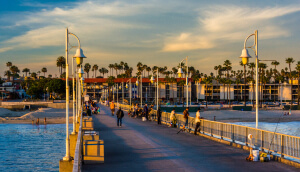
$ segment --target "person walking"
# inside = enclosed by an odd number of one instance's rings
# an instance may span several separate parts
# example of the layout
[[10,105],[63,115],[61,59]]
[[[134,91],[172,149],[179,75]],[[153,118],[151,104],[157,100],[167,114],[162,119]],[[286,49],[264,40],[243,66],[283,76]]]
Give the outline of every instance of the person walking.
[[185,122],[185,126],[184,127],[186,128],[188,124],[189,112],[188,113],[189,107],[187,107],[184,111],[183,113],[184,117],[184,118],[186,121]]
[[110,105],[111,113],[113,117],[114,115],[115,109],[115,105],[113,101],[112,101]]
[[148,115],[149,113],[148,108],[146,103],[143,109],[143,111],[147,121],[148,121]]
[[160,106],[157,111],[157,118],[158,124],[161,124],[161,111]]
[[200,107],[199,107],[196,113],[195,121],[196,125],[194,133],[194,135],[197,135],[197,130],[199,129],[200,125]]
[[175,113],[175,108],[173,108],[173,110],[171,112],[170,119],[171,123],[171,127],[172,127],[176,128],[177,120]]
[[121,108],[120,106],[119,109],[116,113],[117,119],[117,125],[118,127],[122,127],[122,118],[124,117],[124,113]]

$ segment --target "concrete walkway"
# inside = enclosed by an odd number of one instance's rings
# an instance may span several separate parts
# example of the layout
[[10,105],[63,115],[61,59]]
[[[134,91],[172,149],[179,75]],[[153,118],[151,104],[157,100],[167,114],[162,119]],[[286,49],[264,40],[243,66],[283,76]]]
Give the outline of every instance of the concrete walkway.
[[149,171],[199,171],[203,172],[210,171],[228,171],[232,172],[239,171],[247,171],[251,172],[258,171],[276,171],[280,172],[299,171],[299,169],[277,162],[268,162],[264,163],[256,162],[247,162],[245,159],[249,153],[243,150],[226,145],[198,136],[187,133],[181,133],[177,134],[178,129],[174,128],[170,128],[165,125],[159,125],[155,122],[143,122],[139,119],[128,118],[126,111],[123,120],[123,124],[122,128],[117,127],[116,120],[116,116],[111,116],[108,107],[101,106],[101,114],[94,116],[95,130],[100,132],[100,138],[104,140],[105,150],[105,163],[94,165],[83,165],[83,171],[140,171],[144,172]]

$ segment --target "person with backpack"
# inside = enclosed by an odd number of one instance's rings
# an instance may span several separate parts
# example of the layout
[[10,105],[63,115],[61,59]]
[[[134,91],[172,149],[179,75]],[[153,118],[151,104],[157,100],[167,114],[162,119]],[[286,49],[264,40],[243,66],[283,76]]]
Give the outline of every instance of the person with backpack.
[[117,118],[117,125],[118,127],[122,127],[122,118],[124,117],[124,113],[121,109],[121,107],[119,107],[119,109],[116,114]]
[[148,117],[149,112],[148,109],[147,104],[145,104],[143,109],[144,117],[145,115],[147,122],[149,120]]
[[200,125],[200,107],[199,107],[196,113],[195,119],[196,127],[195,128],[194,135],[197,135],[197,130],[199,129]]
[[187,107],[184,111],[183,113],[184,117],[185,121],[186,119],[184,127],[186,128],[188,124],[188,120],[189,114],[188,109],[189,111],[189,107]]
[[161,124],[161,111],[160,106],[157,111],[157,118],[158,124]]

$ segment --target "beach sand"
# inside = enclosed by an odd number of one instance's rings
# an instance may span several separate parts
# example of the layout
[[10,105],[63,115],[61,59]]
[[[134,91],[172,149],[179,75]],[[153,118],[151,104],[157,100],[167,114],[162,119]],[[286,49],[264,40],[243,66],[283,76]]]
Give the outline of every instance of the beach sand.
[[[64,109],[44,108],[39,108],[38,110],[34,111],[28,111],[30,110],[22,111],[12,111],[4,108],[0,108],[0,123],[26,123],[31,124],[33,120],[35,125],[37,119],[39,118],[39,124],[44,124],[44,118],[46,118],[46,123],[49,124],[62,124],[66,122],[66,110]],[[72,123],[72,118],[73,114],[72,113],[72,109],[70,109],[69,112],[69,122]]]

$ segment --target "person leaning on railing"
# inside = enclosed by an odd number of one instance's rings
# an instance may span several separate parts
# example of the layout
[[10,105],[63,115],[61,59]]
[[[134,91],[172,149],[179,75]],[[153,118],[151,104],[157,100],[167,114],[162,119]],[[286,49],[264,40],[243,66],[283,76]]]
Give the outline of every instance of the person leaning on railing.
[[173,110],[171,112],[170,119],[171,123],[171,127],[172,127],[176,128],[177,120],[175,113],[175,108],[173,108]]
[[194,134],[197,135],[197,131],[200,126],[200,109],[199,107],[196,113],[195,120],[196,125],[195,129]]
[[184,117],[185,121],[186,119],[184,127],[186,128],[188,124],[189,112],[188,113],[189,107],[187,107],[184,111],[183,113]]

